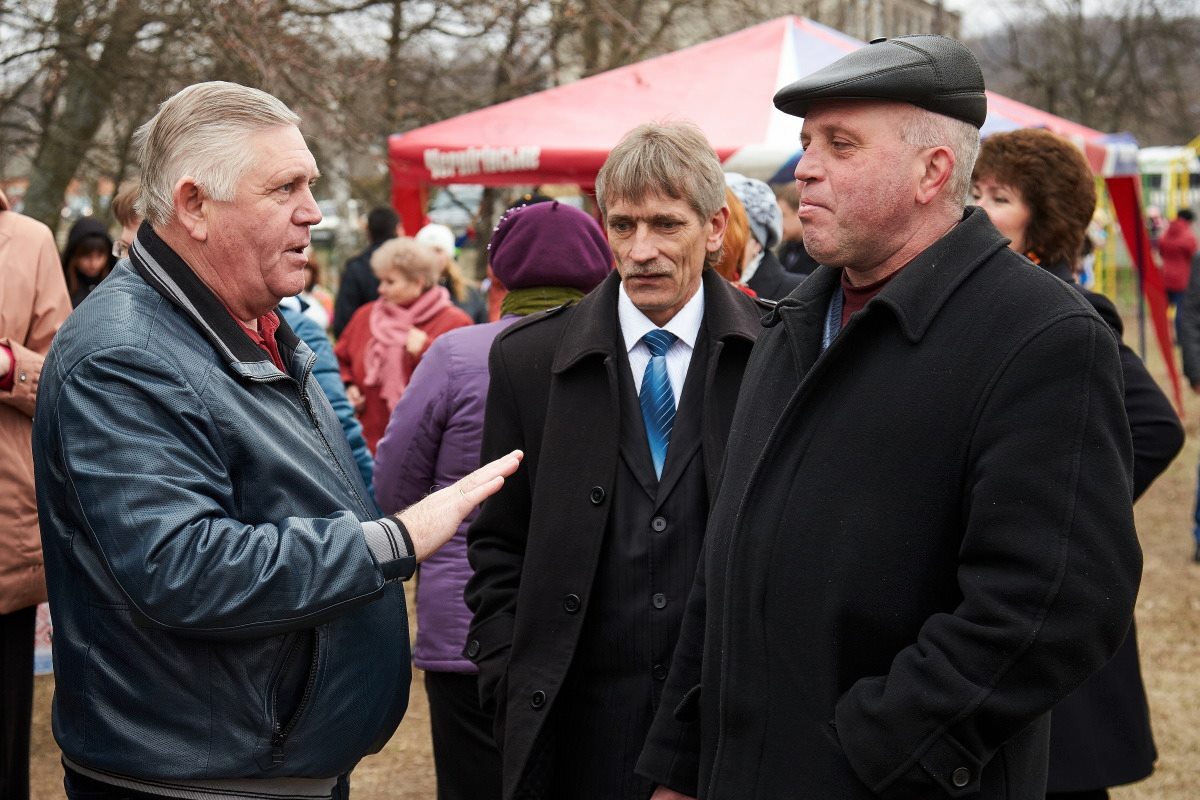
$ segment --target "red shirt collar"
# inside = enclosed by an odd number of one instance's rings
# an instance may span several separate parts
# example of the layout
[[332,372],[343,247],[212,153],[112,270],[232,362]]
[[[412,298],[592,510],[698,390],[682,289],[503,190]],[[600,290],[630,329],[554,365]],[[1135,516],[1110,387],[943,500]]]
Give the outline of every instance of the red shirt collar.
[[287,372],[282,360],[275,335],[280,325],[279,319],[274,311],[269,311],[257,319],[257,330],[247,325],[231,313],[231,314],[254,344],[266,352],[276,367],[282,372]]

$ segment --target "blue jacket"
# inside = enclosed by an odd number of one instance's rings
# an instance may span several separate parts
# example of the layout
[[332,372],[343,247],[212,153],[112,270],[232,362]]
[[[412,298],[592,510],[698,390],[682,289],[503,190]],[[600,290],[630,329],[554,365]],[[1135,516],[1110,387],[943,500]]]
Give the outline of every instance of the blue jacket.
[[54,734],[66,757],[83,766],[141,778],[170,779],[320,777],[340,776],[388,740],[406,709],[410,673],[406,607],[401,585],[386,579],[366,544],[362,523],[381,516],[367,492],[337,419],[312,375],[315,355],[283,324],[276,336],[288,374],[279,371],[178,256],[144,225],[131,252],[137,267],[125,260],[62,328],[43,367],[34,432],[36,482],[53,622],[56,677]]

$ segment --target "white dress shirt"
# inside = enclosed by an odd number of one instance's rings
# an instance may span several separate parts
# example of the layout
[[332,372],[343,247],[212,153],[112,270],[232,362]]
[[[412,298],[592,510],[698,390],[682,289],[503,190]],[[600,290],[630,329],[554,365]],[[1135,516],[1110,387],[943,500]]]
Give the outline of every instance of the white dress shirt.
[[[674,396],[676,408],[678,409],[684,382],[697,339],[704,312],[704,289],[702,281],[695,295],[662,327],[677,337],[666,355],[666,365]],[[639,394],[644,373],[651,357],[650,348],[641,339],[647,332],[659,328],[632,303],[623,284],[619,288],[618,309],[619,323],[626,347],[635,389]]]

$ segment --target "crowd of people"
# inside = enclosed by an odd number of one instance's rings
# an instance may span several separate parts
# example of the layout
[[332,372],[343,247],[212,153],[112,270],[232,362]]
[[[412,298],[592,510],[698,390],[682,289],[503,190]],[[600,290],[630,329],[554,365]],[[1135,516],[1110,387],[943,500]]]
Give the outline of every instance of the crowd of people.
[[[1123,336],[1115,306],[1077,282],[1097,196],[1089,167],[1075,145],[1045,130],[979,135],[987,112],[982,72],[966,47],[942,36],[881,39],[778,91],[774,106],[804,120],[795,183],[777,187],[723,168],[703,132],[688,123],[644,123],[615,143],[595,182],[596,215],[545,196],[518,199],[489,236],[487,289],[463,275],[452,230],[432,223],[409,238],[391,208],[370,211],[367,247],[344,265],[336,298],[323,288],[308,231],[321,217],[311,189],[320,172],[293,112],[273,95],[228,82],[197,83],[172,96],[136,134],[141,177],[112,200],[119,236],[98,218],[75,222],[60,257],[49,229],[0,205],[0,484],[11,523],[0,538],[0,797],[27,799],[34,609],[48,594],[54,625],[55,727],[69,800],[242,797],[347,800],[354,764],[386,743],[407,709],[412,664],[424,670],[439,800],[630,800],[961,797],[1090,800],[1152,773],[1156,756],[1132,619],[1142,566],[1132,505],[1184,445],[1178,415]],[[1200,277],[1191,212],[1183,209],[1158,241],[1189,377],[1200,392]],[[404,581],[416,579],[416,642],[410,653]]]

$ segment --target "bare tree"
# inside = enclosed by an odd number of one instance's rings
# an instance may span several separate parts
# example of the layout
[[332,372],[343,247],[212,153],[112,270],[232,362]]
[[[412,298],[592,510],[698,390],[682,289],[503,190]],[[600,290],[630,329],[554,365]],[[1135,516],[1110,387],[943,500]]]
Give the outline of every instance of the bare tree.
[[58,41],[50,79],[43,97],[44,130],[33,162],[32,177],[25,198],[26,213],[56,228],[65,187],[74,176],[104,118],[114,92],[111,76],[118,72],[119,62],[133,46],[144,19],[138,0],[119,0],[106,4],[92,4],[74,0],[59,0],[50,23]]
[[1176,0],[1113,0],[1100,9],[1082,0],[1023,0],[1010,4],[1011,18],[997,31],[971,42],[984,68],[989,88],[1085,125],[1107,131],[1132,131],[1143,144],[1188,141],[1200,127],[1200,108],[1184,78],[1200,70],[1200,22],[1192,5]]
[[686,45],[766,17],[756,6],[769,0],[507,0],[487,5],[458,0],[65,0],[3,0],[0,9],[0,178],[29,175],[25,209],[53,226],[59,220],[65,189],[74,178],[95,184],[101,176],[120,179],[132,171],[131,135],[165,97],[197,80],[224,79],[257,86],[278,95],[302,115],[313,150],[319,153],[334,196],[347,197],[351,190],[376,202],[386,202],[386,136]]

